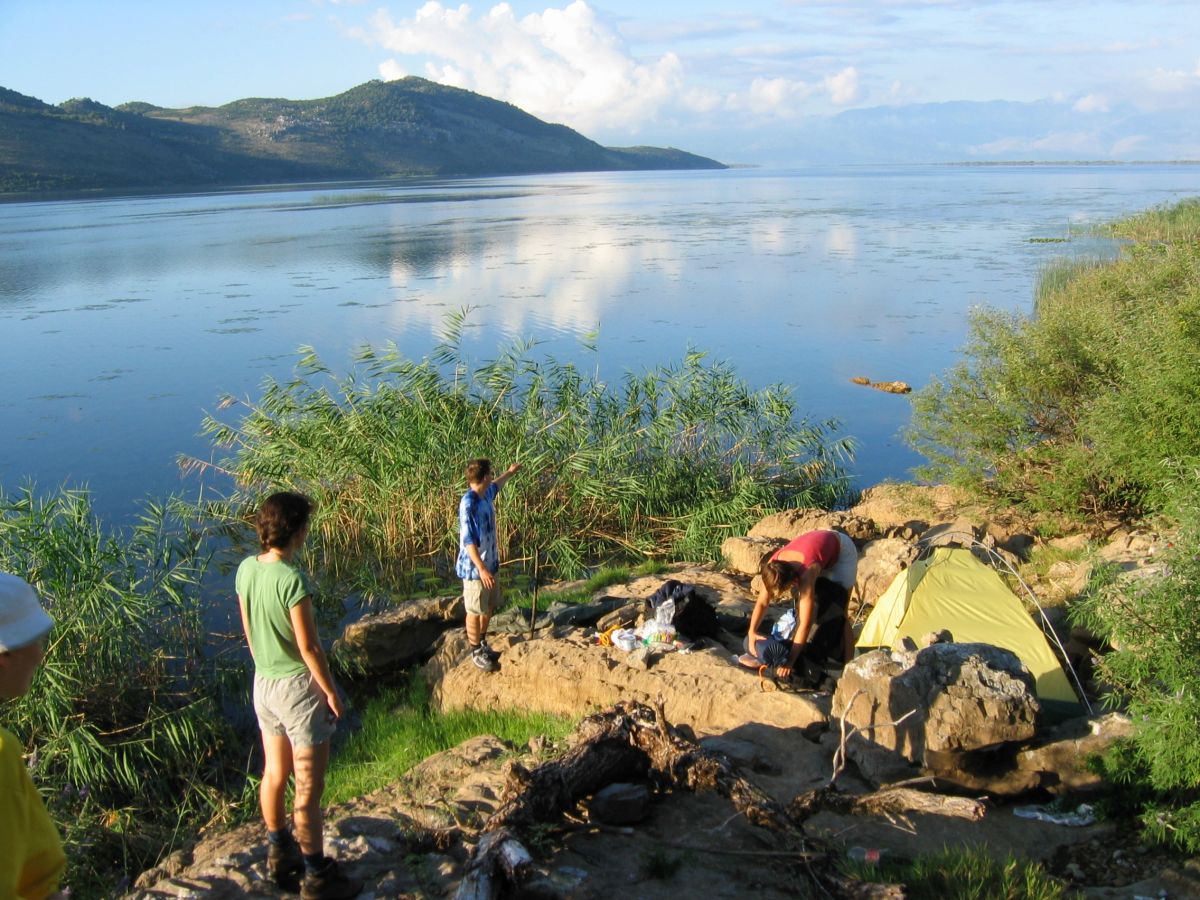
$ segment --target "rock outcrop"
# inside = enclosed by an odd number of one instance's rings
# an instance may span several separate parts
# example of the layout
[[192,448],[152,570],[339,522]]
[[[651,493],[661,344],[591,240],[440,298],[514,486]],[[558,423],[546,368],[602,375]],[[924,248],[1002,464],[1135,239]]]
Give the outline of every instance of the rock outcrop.
[[624,700],[653,703],[660,698],[669,720],[690,726],[698,734],[717,734],[751,723],[787,728],[801,728],[828,721],[829,695],[762,690],[758,677],[751,671],[732,665],[728,650],[713,648],[685,654],[677,652],[638,654],[592,644],[577,630],[555,638],[525,639],[519,636],[497,635],[491,645],[501,653],[499,674],[484,673],[465,659],[465,640],[459,633],[449,633],[424,671],[433,688],[433,700],[438,709],[519,709],[572,716]]
[[787,543],[783,538],[748,537],[731,537],[722,542],[721,552],[727,570],[740,574],[754,576],[758,574],[762,563],[773,553]]
[[390,672],[427,658],[438,638],[448,629],[463,622],[465,612],[461,596],[409,601],[398,607],[376,614],[370,614],[347,626],[333,647],[334,654],[352,670],[368,675]]
[[[990,645],[939,643],[915,652],[873,651],[846,665],[833,698],[833,713],[857,731],[846,750],[853,759],[860,748],[892,751],[904,760],[936,774],[952,774],[962,767],[965,754],[1029,740],[1036,734],[1040,706],[1034,695],[1034,680],[1013,653]],[[882,768],[877,757],[864,760],[864,767],[876,772]]]
[[769,539],[787,541],[807,531],[822,529],[841,530],[858,543],[873,539],[878,534],[877,523],[853,511],[830,511],[817,508],[797,508],[768,515],[755,524],[746,535],[750,538]]

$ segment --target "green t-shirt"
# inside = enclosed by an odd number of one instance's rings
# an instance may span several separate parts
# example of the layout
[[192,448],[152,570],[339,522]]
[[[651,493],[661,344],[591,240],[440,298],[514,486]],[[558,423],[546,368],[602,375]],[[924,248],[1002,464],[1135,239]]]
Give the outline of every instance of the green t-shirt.
[[263,563],[251,555],[239,565],[235,579],[236,592],[249,624],[249,640],[257,674],[265,678],[274,679],[289,677],[306,671],[307,667],[300,654],[290,616],[290,609],[312,594],[306,575],[285,561]]

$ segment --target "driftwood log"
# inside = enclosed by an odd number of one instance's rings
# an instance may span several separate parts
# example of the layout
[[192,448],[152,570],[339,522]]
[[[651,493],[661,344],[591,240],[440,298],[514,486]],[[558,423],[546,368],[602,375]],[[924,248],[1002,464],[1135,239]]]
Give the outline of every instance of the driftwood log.
[[499,896],[506,887],[518,885],[530,867],[529,856],[516,836],[520,829],[558,821],[581,800],[613,782],[647,778],[665,786],[695,791],[715,791],[729,799],[737,812],[764,829],[777,850],[803,860],[821,895],[846,898],[903,897],[887,885],[865,885],[845,878],[835,870],[830,854],[803,835],[802,820],[740,775],[724,755],[703,749],[667,724],[660,703],[655,708],[639,703],[625,702],[580,722],[571,747],[562,757],[529,770],[515,762],[508,765],[502,803],[485,824],[456,897],[460,900],[480,900]]

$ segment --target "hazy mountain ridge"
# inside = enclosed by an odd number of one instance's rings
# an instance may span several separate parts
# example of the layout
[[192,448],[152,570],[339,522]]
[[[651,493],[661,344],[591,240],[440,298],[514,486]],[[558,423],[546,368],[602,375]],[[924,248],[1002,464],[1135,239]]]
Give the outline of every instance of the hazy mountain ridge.
[[672,148],[606,148],[567,127],[544,122],[513,106],[478,94],[412,77],[393,82],[368,82],[336,96],[308,101],[248,97],[219,107],[166,109],[136,100],[113,108],[88,99],[74,99],[55,106],[0,87],[0,192],[118,188],[146,188],[387,177],[405,175],[487,175],[563,171],[724,168],[720,162]]
[[[811,118],[765,133],[743,151],[758,160],[789,164],[892,164],[962,162],[1146,161],[1200,160],[1200,119],[1164,112],[1147,112],[1114,105],[1110,110],[1084,112],[1064,103],[1049,101],[963,101],[857,108],[824,118]],[[718,144],[715,150],[734,161],[740,155]]]

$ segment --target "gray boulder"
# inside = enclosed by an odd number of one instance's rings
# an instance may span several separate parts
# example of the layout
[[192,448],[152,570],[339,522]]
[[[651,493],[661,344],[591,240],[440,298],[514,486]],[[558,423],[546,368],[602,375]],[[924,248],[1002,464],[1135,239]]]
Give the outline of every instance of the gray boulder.
[[850,511],[830,511],[817,508],[800,508],[774,513],[763,518],[750,529],[748,537],[788,541],[805,532],[821,529],[832,529],[842,531],[859,544],[877,537],[878,529],[873,521]]
[[786,543],[783,539],[748,537],[729,537],[722,543],[721,551],[727,571],[752,576],[760,571],[761,563],[772,553]]
[[432,653],[437,639],[445,631],[464,622],[465,610],[461,596],[415,600],[377,614],[368,615],[346,626],[341,635],[333,644],[333,653],[347,666],[364,674],[377,674],[397,669],[425,659]]
[[860,605],[872,606],[891,584],[897,574],[909,564],[916,557],[916,550],[911,542],[892,537],[869,541],[861,548],[856,581],[857,581]]
[[646,817],[651,799],[649,789],[643,784],[614,783],[607,786],[599,791],[586,802],[589,819],[598,823],[617,826],[638,823]]
[[1033,678],[1012,652],[984,644],[939,643],[915,652],[873,651],[847,664],[833,699],[833,714],[860,730],[848,747],[852,759],[855,742],[891,751],[934,772],[957,765],[957,756],[1033,738],[1041,706],[1035,696]]

